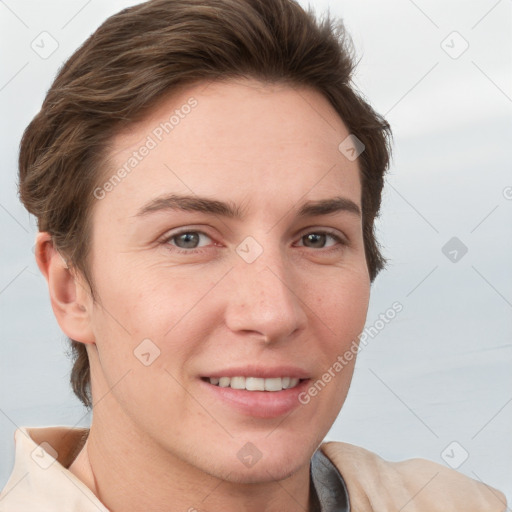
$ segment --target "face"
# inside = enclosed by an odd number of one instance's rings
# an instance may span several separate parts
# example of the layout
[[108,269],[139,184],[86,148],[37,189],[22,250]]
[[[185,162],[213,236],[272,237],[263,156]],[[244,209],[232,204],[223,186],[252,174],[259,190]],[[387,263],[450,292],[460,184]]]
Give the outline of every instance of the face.
[[90,304],[90,321],[98,357],[91,361],[95,399],[108,392],[109,415],[101,420],[120,431],[127,425],[153,447],[198,470],[233,481],[252,482],[284,478],[305,465],[333,423],[345,399],[352,375],[354,360],[336,364],[364,328],[370,286],[362,236],[361,191],[358,163],[345,158],[337,147],[350,134],[327,100],[317,92],[244,80],[195,85],[161,102],[145,119],[112,139],[109,170],[104,173],[92,214],[92,240],[90,266],[98,301]]

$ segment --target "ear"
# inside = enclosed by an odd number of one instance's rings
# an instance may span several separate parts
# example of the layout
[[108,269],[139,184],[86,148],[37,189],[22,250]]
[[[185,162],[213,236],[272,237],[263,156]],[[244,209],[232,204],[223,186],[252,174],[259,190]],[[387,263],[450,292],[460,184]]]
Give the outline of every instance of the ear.
[[58,323],[65,334],[71,339],[88,344],[93,344],[95,340],[91,325],[91,316],[93,301],[87,283],[80,274],[69,268],[63,257],[55,248],[50,234],[46,232],[39,232],[36,238],[35,253],[38,266],[48,284],[52,308]]

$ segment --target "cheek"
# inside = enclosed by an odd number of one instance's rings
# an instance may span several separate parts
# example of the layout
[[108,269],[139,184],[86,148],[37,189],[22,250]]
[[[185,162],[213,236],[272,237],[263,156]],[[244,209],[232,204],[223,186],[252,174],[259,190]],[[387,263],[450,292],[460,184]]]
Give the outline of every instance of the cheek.
[[123,273],[119,267],[116,273],[110,272],[98,289],[99,304],[95,307],[94,325],[102,375],[127,414],[134,413],[132,420],[137,421],[137,415],[146,410],[148,417],[155,414],[154,404],[160,403],[158,410],[168,412],[171,404],[178,408],[183,408],[184,400],[182,384],[186,385],[188,377],[186,363],[199,348],[201,325],[190,321],[191,313],[210,281],[204,279],[202,288],[197,279],[191,283],[184,275],[166,279],[161,272],[158,278],[147,271]]
[[333,274],[332,279],[328,279],[310,285],[310,295],[314,311],[318,317],[323,323],[326,329],[332,335],[327,337],[334,340],[334,344],[340,349],[359,335],[364,327],[369,303],[370,289],[370,284],[367,274],[363,271],[359,272]]
[[364,328],[369,303],[370,285],[369,279],[363,268],[362,272],[338,273],[327,281],[317,283],[311,290],[311,299],[315,305],[314,312],[310,317],[316,326],[317,349],[314,357],[319,359],[317,380],[307,393],[305,399],[314,402],[313,407],[317,407],[318,418],[330,425],[336,417],[346,397],[352,378],[358,350],[358,339]]
[[217,274],[222,277],[223,269],[219,269],[205,273],[191,267],[186,269],[145,266],[131,266],[118,264],[113,271],[103,273],[98,288],[99,303],[95,310],[93,321],[98,348],[116,366],[130,366],[133,362],[134,354],[142,342],[141,351],[146,345],[151,352],[158,353],[158,366],[166,361],[176,366],[176,361],[182,361],[200,349],[199,343],[209,322],[218,317],[212,302],[203,299],[216,287]]
[[111,318],[105,318],[109,323],[118,318],[112,318],[115,310],[119,318],[118,324],[123,321],[125,329],[138,335],[149,335],[144,329],[163,327],[160,323],[165,322],[168,328],[186,313],[187,307],[190,308],[194,299],[203,287],[207,286],[209,280],[201,280],[194,277],[193,272],[184,272],[177,268],[169,268],[153,265],[144,261],[134,265],[120,257],[114,269],[107,271],[103,271],[98,289],[102,305],[107,313],[112,312]]

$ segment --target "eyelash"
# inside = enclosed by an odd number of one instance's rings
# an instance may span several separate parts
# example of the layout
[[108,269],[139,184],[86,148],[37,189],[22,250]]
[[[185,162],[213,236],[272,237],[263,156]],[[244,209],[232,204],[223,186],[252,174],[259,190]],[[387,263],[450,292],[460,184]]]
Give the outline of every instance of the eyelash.
[[[203,235],[211,239],[211,237],[202,231],[196,230],[183,230],[165,237],[162,241],[162,244],[172,247],[171,251],[180,254],[199,254],[203,252],[203,250],[208,248],[208,246],[190,249],[183,249],[170,244],[172,240],[184,234],[196,234]],[[348,245],[346,240],[334,232],[327,230],[314,230],[304,234],[298,239],[301,240],[308,235],[312,234],[321,235],[327,235],[336,241],[338,244],[331,247],[317,249],[315,250],[327,252],[340,250]],[[303,245],[299,247],[303,247],[308,248]]]

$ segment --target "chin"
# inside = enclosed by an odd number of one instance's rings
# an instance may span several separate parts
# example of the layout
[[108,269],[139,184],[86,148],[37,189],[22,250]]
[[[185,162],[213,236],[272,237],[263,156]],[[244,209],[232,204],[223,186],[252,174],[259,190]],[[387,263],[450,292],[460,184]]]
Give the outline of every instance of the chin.
[[262,484],[284,480],[296,473],[304,463],[310,464],[308,459],[300,464],[290,465],[282,461],[275,463],[265,463],[261,461],[251,468],[243,468],[241,471],[239,467],[233,468],[229,468],[227,474],[221,478],[229,482],[239,484]]
[[235,460],[231,457],[227,458],[224,452],[222,461],[211,474],[226,481],[239,484],[250,484],[274,482],[286,479],[305,466],[309,467],[310,459],[315,449],[313,445],[309,451],[303,444],[300,450],[297,450],[297,445],[278,448],[262,447],[262,451],[257,451],[252,443],[247,443],[245,451],[239,451]]

